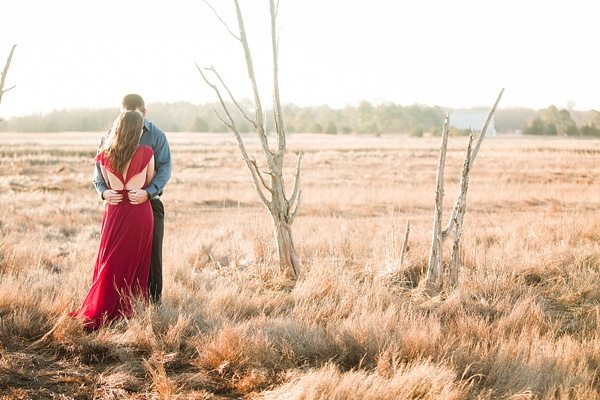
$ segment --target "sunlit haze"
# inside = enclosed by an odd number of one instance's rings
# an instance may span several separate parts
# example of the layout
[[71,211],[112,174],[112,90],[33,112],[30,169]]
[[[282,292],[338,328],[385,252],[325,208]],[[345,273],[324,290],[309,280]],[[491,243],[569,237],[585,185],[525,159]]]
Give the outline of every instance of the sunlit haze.
[[[501,2],[424,0],[416,1],[281,0],[278,21],[280,44],[280,84],[282,101],[302,106],[328,104],[338,108],[365,100],[375,103],[390,101],[401,105],[422,104],[456,108],[492,105],[501,89],[506,88],[501,106],[540,108],[555,105],[560,108],[570,105],[579,110],[600,109],[600,90],[597,15],[593,1],[565,1],[509,0]],[[42,1],[32,0],[4,0],[1,5],[0,44],[0,69],[4,64],[13,44],[17,45],[4,88],[17,86],[5,94],[0,105],[0,115],[5,118],[32,113],[47,113],[55,109],[73,108],[116,107],[124,93],[137,92],[149,103],[187,101],[199,104],[215,101],[215,95],[202,80],[195,65],[216,67],[238,98],[250,97],[250,87],[245,68],[241,47],[203,1],[111,0],[92,2],[69,0]],[[267,0],[240,0],[265,104],[271,100],[271,63]],[[233,31],[237,32],[233,1],[213,0],[213,4]]]

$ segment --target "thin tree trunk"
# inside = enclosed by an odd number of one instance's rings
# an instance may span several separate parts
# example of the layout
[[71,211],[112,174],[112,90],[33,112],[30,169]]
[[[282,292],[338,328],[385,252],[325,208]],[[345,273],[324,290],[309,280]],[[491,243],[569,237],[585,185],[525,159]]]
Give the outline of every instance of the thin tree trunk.
[[293,237],[292,226],[286,219],[284,215],[280,214],[278,215],[272,215],[275,232],[276,242],[280,264],[280,270],[284,273],[290,273],[293,279],[297,279],[300,274],[300,263],[295,249]]
[[449,128],[449,116],[446,114],[442,135],[436,181],[436,191],[434,216],[432,238],[432,243],[430,251],[429,264],[428,270],[425,282],[427,287],[432,290],[439,290],[443,283],[443,258],[442,215],[444,191],[444,172],[448,138]]
[[466,197],[468,188],[469,178],[468,174],[470,173],[472,158],[471,159],[472,151],[473,136],[471,134],[469,141],[459,187],[459,194],[456,200],[453,213],[454,219],[451,224],[454,228],[453,233],[453,243],[449,265],[448,284],[449,286],[454,287],[458,284],[458,278],[460,263],[460,245],[463,223],[467,208]]

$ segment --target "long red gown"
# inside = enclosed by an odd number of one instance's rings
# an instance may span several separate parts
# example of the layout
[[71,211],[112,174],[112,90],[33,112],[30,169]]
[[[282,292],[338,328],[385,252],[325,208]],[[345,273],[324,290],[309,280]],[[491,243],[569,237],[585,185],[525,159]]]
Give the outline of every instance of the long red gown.
[[[100,245],[94,268],[91,287],[80,309],[71,316],[83,319],[86,329],[94,330],[123,316],[128,318],[132,313],[132,302],[135,297],[146,302],[148,298],[148,281],[154,220],[151,205],[149,201],[136,205],[130,203],[127,198],[127,189],[122,189],[123,201],[116,205],[106,203],[102,221]],[[147,146],[139,146],[131,161],[124,179],[122,174],[114,171],[103,151],[95,159],[122,182],[124,188],[130,179],[144,170],[153,155],[153,150]]]

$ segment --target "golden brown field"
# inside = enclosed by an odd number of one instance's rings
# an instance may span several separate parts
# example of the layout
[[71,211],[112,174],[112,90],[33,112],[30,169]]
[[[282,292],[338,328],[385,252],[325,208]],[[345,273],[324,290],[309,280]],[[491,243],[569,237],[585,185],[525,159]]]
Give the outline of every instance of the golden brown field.
[[[88,335],[65,314],[78,308],[88,289],[97,248],[103,206],[91,183],[93,160],[100,134],[0,134],[0,399],[170,399],[599,399],[600,391],[600,140],[493,137],[484,140],[471,175],[465,222],[459,288],[436,296],[425,291],[422,285],[429,254],[440,138],[306,135],[289,136],[288,180],[291,184],[296,150],[304,149],[302,172],[303,204],[293,229],[303,267],[302,276],[294,286],[279,275],[270,218],[258,200],[234,139],[230,134],[168,134],[174,159],[173,176],[163,196],[167,215],[164,249],[165,283],[162,308],[140,307],[138,316]],[[446,209],[453,203],[466,146],[466,138],[450,138],[446,172]],[[410,220],[409,249],[403,265],[398,265],[406,220]],[[249,135],[248,150],[262,161],[255,138]]]

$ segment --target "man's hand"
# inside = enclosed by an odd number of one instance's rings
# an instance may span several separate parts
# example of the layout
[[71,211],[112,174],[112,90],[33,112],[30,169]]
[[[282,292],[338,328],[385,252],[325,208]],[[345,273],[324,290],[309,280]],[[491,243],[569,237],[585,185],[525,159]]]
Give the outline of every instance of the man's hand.
[[123,198],[123,195],[114,190],[108,189],[109,190],[105,190],[102,194],[102,198],[107,202],[112,205],[115,205],[121,202]]
[[145,190],[141,189],[136,189],[138,190],[132,190],[128,191],[128,198],[131,204],[141,204],[148,200],[148,194]]

